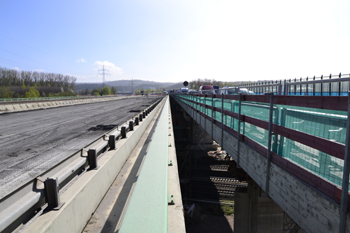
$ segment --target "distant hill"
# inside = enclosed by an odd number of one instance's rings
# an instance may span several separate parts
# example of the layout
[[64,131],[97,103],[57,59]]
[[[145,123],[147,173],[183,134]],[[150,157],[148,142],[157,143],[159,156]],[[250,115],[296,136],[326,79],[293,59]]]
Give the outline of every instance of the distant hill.
[[[131,92],[132,86],[132,81],[133,83],[133,89],[163,89],[163,88],[167,90],[169,89],[173,89],[178,87],[182,87],[182,83],[164,82],[159,82],[140,80],[118,80],[114,81],[110,81],[106,82],[105,83],[106,86],[113,87],[113,86],[117,88],[118,92]],[[87,89],[90,90],[102,87],[102,83],[76,83],[74,90],[76,92]]]

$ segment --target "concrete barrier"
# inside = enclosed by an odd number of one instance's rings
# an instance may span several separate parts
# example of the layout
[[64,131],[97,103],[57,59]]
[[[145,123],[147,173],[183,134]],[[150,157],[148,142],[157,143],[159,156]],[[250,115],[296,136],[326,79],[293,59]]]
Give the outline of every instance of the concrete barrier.
[[155,115],[163,105],[164,101],[156,107],[156,108],[139,126],[135,126],[134,131],[127,132],[127,140],[119,140],[115,146],[119,149],[109,151],[100,158],[98,160],[99,168],[96,170],[91,170],[85,173],[70,186],[60,197],[61,202],[65,203],[58,211],[49,211],[35,219],[23,232],[37,233],[42,232],[58,233],[65,232],[81,232],[91,217],[91,213],[93,213],[106,193],[133,150]]
[[15,112],[34,110],[38,109],[42,109],[65,106],[69,106],[79,104],[87,104],[92,103],[109,101],[119,99],[128,98],[126,97],[108,97],[106,98],[100,98],[69,100],[54,100],[47,102],[29,102],[23,101],[23,103],[8,103],[10,102],[4,103],[0,103],[0,114],[4,113]]

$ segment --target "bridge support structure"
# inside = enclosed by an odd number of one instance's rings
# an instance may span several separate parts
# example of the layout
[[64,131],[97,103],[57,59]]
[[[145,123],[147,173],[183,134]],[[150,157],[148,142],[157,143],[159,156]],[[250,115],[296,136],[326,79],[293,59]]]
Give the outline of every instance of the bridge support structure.
[[[267,173],[267,163],[266,154],[259,153],[259,150],[250,146],[245,141],[237,140],[243,137],[236,132],[231,132],[223,129],[221,123],[215,120],[214,124],[209,116],[200,110],[195,102],[197,109],[182,101],[175,96],[177,102],[208,134],[212,134],[213,139],[218,142],[224,141],[223,149],[237,162],[239,157],[239,167],[243,169],[257,184],[264,192],[267,183],[269,188],[268,198],[270,198],[299,226],[306,232],[339,232],[340,206],[336,201],[332,199],[281,167],[281,162],[273,159],[269,168],[270,177],[266,181]],[[346,229],[350,229],[350,214],[347,212],[346,221]],[[283,160],[283,163],[290,164],[290,166],[296,166],[291,162]]]

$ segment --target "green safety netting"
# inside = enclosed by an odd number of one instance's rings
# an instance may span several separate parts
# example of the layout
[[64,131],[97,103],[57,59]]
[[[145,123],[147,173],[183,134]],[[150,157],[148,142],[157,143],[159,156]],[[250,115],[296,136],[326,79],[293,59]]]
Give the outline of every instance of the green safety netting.
[[[343,144],[345,144],[346,136],[347,112],[291,106],[279,105],[274,105],[273,112],[273,123],[319,137]],[[279,135],[274,135],[272,139],[272,146],[271,150],[286,159],[295,163],[309,171],[341,187],[342,181],[344,161],[335,157]],[[222,114],[219,112],[212,113],[211,109],[207,109],[203,106],[190,102],[189,100],[219,108],[222,109],[222,102],[221,98],[203,97],[184,95],[179,95],[182,101],[209,116],[214,118],[237,131],[238,129],[238,120],[226,115],[222,118]],[[243,101],[241,105],[241,114],[268,122],[269,120],[269,104],[253,102]],[[241,133],[267,148],[268,142],[268,130],[263,129],[254,125],[244,122],[241,126]],[[239,107],[239,101],[224,99],[223,109],[238,113]]]

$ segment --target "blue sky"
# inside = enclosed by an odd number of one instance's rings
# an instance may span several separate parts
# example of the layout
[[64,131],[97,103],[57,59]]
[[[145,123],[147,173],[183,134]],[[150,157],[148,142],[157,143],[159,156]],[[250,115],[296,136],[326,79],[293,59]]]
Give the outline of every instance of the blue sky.
[[228,81],[285,79],[343,73],[350,73],[350,1],[295,0],[291,1],[178,0],[101,0],[97,1],[85,0],[57,1],[29,0],[0,0],[0,66],[12,69],[41,71],[74,75],[78,78],[78,82],[99,82],[103,79],[96,75],[103,65],[111,74],[105,80],[136,79],[149,80],[161,82],[180,82],[203,78]]

